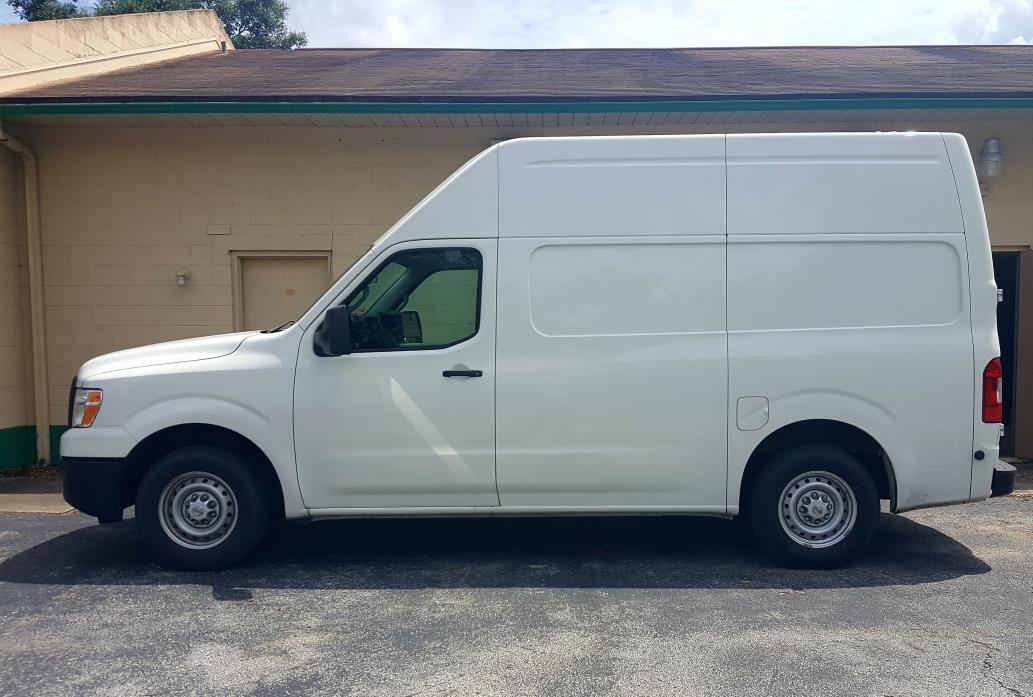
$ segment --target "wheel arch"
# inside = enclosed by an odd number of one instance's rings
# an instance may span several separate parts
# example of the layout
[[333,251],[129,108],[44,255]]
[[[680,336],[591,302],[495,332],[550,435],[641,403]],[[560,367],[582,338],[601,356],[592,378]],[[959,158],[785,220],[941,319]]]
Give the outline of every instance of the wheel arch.
[[766,464],[776,455],[796,447],[815,445],[834,447],[845,451],[857,458],[873,477],[881,499],[889,499],[892,511],[896,508],[896,479],[892,462],[886,450],[877,439],[863,429],[843,421],[828,419],[807,419],[784,425],[766,436],[753,450],[747,461],[739,487],[739,513],[744,513],[753,483]]
[[135,445],[128,455],[126,475],[123,481],[122,500],[124,505],[131,505],[135,499],[136,492],[145,473],[163,455],[179,448],[195,445],[207,445],[224,448],[240,454],[250,463],[254,463],[256,472],[269,493],[276,515],[280,518],[284,518],[284,489],[276,469],[265,452],[250,439],[234,430],[221,426],[205,423],[186,423],[163,428],[150,434]]

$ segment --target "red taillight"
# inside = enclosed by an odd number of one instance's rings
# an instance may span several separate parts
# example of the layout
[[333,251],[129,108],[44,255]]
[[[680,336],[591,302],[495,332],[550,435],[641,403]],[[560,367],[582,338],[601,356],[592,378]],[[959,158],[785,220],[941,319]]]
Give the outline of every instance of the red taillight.
[[1003,423],[1003,395],[1002,390],[1003,376],[1000,358],[994,358],[988,363],[983,372],[982,421],[986,423]]

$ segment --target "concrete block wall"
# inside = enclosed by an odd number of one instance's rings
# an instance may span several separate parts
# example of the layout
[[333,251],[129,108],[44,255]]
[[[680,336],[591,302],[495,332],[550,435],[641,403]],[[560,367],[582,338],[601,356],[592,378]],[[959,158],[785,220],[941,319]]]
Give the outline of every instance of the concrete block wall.
[[953,128],[949,130],[963,133],[967,138],[978,168],[978,154],[986,138],[1000,137],[1003,157],[1003,170],[1000,176],[984,182],[984,202],[992,244],[996,247],[1029,247],[1033,242],[1033,126],[1020,122],[985,122],[966,124],[964,129]]
[[[25,126],[25,137],[34,147],[40,162],[51,415],[54,425],[65,422],[68,381],[82,362],[100,353],[143,344],[233,330],[233,252],[318,250],[330,253],[333,278],[339,276],[372,242],[458,166],[497,139],[519,136],[674,132],[666,127],[524,128],[146,127],[62,127]],[[1026,245],[1033,242],[1033,211],[1028,190],[1033,184],[1033,127],[1018,122],[948,123],[818,124],[685,127],[682,132],[821,130],[957,130],[966,134],[977,153],[984,137],[1001,137],[1006,174],[991,183],[986,196],[994,245]],[[192,275],[187,286],[176,286],[175,271],[186,266]]]

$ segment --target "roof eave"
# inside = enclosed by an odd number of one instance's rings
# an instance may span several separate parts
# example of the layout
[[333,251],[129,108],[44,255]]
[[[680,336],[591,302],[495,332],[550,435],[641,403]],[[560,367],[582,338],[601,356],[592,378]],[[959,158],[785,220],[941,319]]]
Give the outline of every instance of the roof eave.
[[784,111],[903,109],[1033,109],[1033,96],[908,96],[900,97],[798,98],[735,98],[676,100],[521,101],[300,101],[205,101],[199,100],[141,101],[17,101],[13,98],[0,99],[0,117],[51,115],[150,114],[432,114],[507,113],[603,113]]

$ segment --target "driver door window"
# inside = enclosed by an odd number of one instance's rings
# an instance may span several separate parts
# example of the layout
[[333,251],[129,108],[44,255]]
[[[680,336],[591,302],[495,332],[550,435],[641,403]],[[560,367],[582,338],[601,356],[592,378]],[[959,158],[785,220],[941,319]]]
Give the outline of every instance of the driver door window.
[[433,248],[402,251],[392,256],[362,283],[345,301],[350,311],[353,352],[436,349],[454,345],[471,338],[478,332],[482,257],[478,250],[467,248]]

